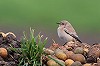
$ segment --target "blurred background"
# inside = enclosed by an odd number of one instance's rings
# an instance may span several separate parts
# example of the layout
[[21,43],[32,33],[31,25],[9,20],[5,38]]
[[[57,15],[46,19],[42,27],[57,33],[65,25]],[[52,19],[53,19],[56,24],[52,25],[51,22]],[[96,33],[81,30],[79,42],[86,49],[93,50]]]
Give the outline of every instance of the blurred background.
[[82,41],[85,42],[92,44],[95,43],[100,42],[100,1],[98,0],[1,0],[0,3],[0,31],[6,32],[5,33],[10,31],[15,33],[18,39],[20,39],[21,36],[23,36],[23,31],[27,31],[25,32],[29,33],[30,26],[31,27],[36,30],[35,31],[36,36],[39,32],[45,36],[43,37],[48,37],[48,40],[47,45],[49,45],[53,43],[52,39],[53,39],[58,43],[63,44],[63,43],[59,38],[57,34],[57,29],[58,25],[56,23],[61,21],[62,20],[67,20],[72,24],[79,36]]

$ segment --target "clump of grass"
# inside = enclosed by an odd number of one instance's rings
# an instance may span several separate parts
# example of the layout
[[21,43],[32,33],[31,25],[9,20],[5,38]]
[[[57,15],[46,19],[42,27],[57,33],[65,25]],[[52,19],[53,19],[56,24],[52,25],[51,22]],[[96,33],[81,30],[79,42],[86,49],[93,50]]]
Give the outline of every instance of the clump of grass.
[[[44,40],[42,40],[43,36],[43,35],[38,34],[35,38],[34,34],[34,30],[32,29],[30,29],[30,38],[29,40],[24,32],[24,36],[21,42],[21,50],[20,48],[21,52],[21,56],[19,60],[20,63],[17,65],[22,66],[42,66],[42,61],[43,49],[45,46],[47,39],[46,37]],[[37,42],[36,43],[36,41],[37,41]]]

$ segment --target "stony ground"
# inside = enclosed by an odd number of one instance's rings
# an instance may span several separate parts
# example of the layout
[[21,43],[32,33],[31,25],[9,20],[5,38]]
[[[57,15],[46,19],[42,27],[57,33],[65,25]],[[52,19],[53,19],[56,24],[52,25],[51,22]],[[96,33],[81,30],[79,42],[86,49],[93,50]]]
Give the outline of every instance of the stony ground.
[[18,62],[19,63],[18,59],[20,55],[15,52],[13,50],[9,50],[12,48],[10,47],[19,48],[20,46],[20,41],[18,41],[14,35],[10,33],[5,36],[4,37],[2,33],[0,33],[0,48],[4,48],[7,49],[7,57],[4,58],[0,56],[0,66],[17,66]]
[[[72,66],[75,66],[74,64],[78,64],[76,66],[78,65],[79,63],[79,66],[100,66],[100,44],[98,43],[97,43],[90,45],[86,43],[72,42],[72,41],[67,43],[63,46],[61,46],[61,45],[54,42],[49,48],[44,48],[44,52],[48,55],[49,55],[54,58],[60,60],[62,62],[67,66],[71,66],[72,65],[66,65],[70,63],[72,63],[69,61],[73,61]],[[0,49],[0,53],[0,66],[18,66],[18,63],[21,61],[18,61],[18,60],[21,55],[22,54],[17,53],[19,52],[14,52],[16,51],[12,48],[20,48],[21,46],[20,47],[21,42],[17,40],[15,35],[12,33],[8,33],[6,34],[0,33],[0,48],[4,48],[7,49],[7,56],[5,57],[1,56],[1,55],[2,54]],[[43,63],[44,63],[43,65],[49,66],[53,66],[50,64],[56,63],[55,61],[49,60],[51,59],[46,56],[43,56]],[[20,53],[20,50],[16,50],[19,51]],[[59,66],[59,64],[56,65]],[[54,63],[51,63],[52,62]]]
[[[45,53],[49,55],[53,58],[54,58],[59,61],[62,61],[58,63],[60,63],[64,64],[61,66],[100,66],[100,44],[98,43],[97,43],[90,45],[86,43],[83,43],[75,42],[72,41],[67,43],[63,46],[59,45],[61,44],[54,43],[48,48],[45,49]],[[46,60],[48,61],[45,62],[48,66],[52,66],[53,64],[59,66],[54,60],[49,60],[51,59],[48,60],[48,56]]]

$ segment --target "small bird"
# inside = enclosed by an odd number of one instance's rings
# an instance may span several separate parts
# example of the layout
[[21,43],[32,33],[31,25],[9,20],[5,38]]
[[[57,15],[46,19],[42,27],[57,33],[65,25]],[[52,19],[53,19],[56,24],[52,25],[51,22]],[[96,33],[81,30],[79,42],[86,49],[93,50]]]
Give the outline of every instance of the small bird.
[[68,21],[64,20],[59,23],[56,23],[60,25],[59,26],[57,30],[59,38],[63,40],[65,42],[64,46],[67,42],[72,41],[79,41],[81,44],[82,42],[77,35],[77,34],[72,26]]

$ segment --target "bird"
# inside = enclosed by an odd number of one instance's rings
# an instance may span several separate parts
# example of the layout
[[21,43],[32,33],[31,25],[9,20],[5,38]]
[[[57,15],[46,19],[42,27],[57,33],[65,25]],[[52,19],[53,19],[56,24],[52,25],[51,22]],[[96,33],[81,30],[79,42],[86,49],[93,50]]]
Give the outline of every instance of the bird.
[[79,39],[79,38],[75,30],[70,23],[66,20],[63,20],[60,22],[56,24],[59,24],[59,27],[57,28],[57,32],[60,39],[64,41],[65,42],[64,46],[67,42],[73,41],[77,41],[81,43],[83,42]]

